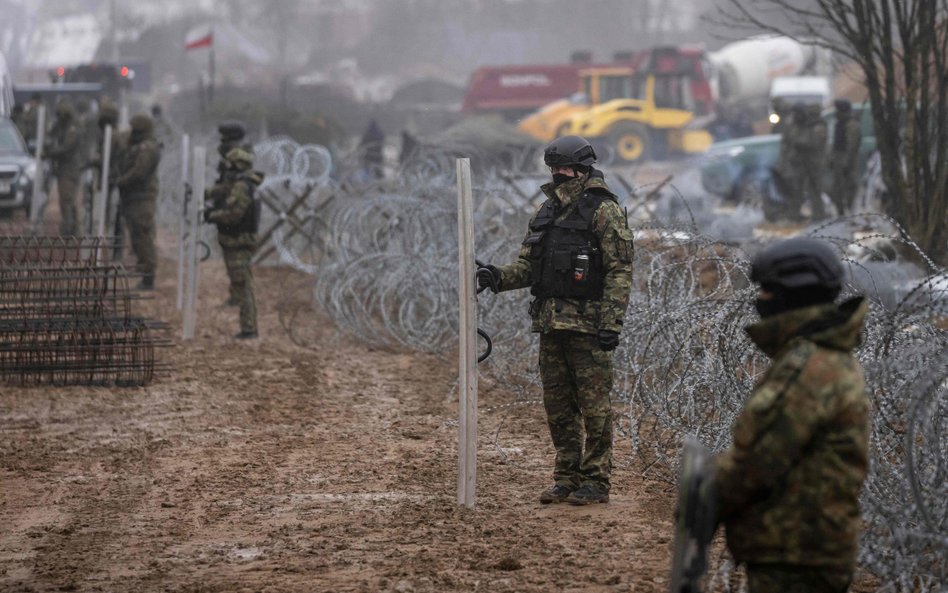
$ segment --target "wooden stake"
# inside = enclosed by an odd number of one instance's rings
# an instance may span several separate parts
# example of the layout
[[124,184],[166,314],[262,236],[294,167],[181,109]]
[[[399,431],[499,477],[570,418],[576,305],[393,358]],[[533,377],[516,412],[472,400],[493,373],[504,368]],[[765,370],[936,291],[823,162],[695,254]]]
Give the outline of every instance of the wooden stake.
[[113,129],[111,125],[106,125],[104,132],[102,151],[102,165],[100,177],[100,181],[101,187],[99,192],[94,195],[92,213],[92,235],[99,237],[105,237],[106,213],[106,206],[110,189],[109,182],[109,175],[111,155],[111,149]]
[[41,206],[40,201],[41,190],[44,183],[43,154],[43,147],[45,140],[46,116],[46,109],[45,105],[41,103],[38,107],[37,120],[37,130],[35,156],[36,172],[33,183],[30,212],[30,221],[34,232],[37,232],[38,228],[40,210]]
[[185,266],[186,258],[186,241],[188,222],[188,215],[190,204],[189,164],[190,152],[189,135],[185,133],[182,137],[181,151],[182,149],[181,176],[182,210],[178,219],[178,246],[177,295],[176,306],[178,310],[182,310],[184,305]]
[[459,275],[459,311],[460,315],[459,330],[459,452],[458,503],[472,509],[475,505],[477,452],[477,425],[476,296],[474,261],[473,218],[473,203],[470,159],[457,159],[458,197]]
[[203,211],[203,202],[205,186],[205,171],[206,149],[202,146],[194,147],[192,165],[192,186],[193,190],[188,217],[190,224],[187,246],[187,278],[183,324],[183,340],[190,340],[194,338],[196,326],[196,303],[198,290],[199,272],[199,264],[198,247]]

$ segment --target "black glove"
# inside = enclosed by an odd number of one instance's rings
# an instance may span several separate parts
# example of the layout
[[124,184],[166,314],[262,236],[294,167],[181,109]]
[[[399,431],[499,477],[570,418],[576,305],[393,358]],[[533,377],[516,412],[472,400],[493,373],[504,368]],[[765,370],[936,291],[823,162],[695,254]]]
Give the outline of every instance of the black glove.
[[619,333],[611,330],[598,330],[597,337],[600,349],[604,351],[612,351],[619,345]]
[[203,218],[206,223],[210,223],[211,222],[210,218],[211,212],[212,214],[213,209],[204,209],[203,214]]
[[489,264],[478,268],[476,275],[478,289],[488,288],[495,294],[499,292],[501,280],[501,273],[497,267]]

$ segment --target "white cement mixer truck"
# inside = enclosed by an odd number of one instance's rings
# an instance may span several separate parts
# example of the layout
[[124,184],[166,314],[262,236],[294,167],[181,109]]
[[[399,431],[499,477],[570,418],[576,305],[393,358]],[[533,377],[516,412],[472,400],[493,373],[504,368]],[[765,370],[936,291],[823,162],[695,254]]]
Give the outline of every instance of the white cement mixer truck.
[[831,82],[832,68],[831,53],[826,49],[802,43],[788,37],[767,35],[754,37],[731,43],[708,56],[715,72],[713,77],[719,111],[731,111],[749,113],[752,119],[759,119],[769,115],[769,105],[775,97],[784,97],[790,104],[801,102],[808,104],[815,103],[828,106],[832,100]]

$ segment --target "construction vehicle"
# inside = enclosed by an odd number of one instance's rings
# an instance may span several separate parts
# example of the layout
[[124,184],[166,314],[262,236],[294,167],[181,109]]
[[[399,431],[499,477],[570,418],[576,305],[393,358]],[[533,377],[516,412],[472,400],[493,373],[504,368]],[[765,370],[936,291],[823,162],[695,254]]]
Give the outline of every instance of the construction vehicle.
[[632,78],[635,71],[634,66],[589,68],[580,71],[579,87],[575,93],[567,97],[548,104],[519,122],[518,129],[542,142],[550,142],[555,138],[568,133],[572,118],[599,104],[631,95]]
[[754,121],[765,121],[769,114],[769,104],[774,97],[773,82],[778,79],[792,90],[795,80],[806,81],[820,80],[807,75],[828,75],[830,61],[826,52],[785,37],[761,36],[729,44],[717,52],[709,53],[698,47],[673,47],[655,48],[645,53],[633,75],[627,97],[604,102],[584,111],[577,110],[568,117],[569,126],[560,125],[557,131],[582,135],[591,141],[603,156],[627,162],[651,158],[661,159],[673,154],[696,154],[706,151],[715,139],[708,128],[712,126],[716,130],[751,126]]
[[714,117],[714,91],[706,52],[698,48],[666,48],[651,49],[642,59],[642,66],[630,74],[627,97],[607,101],[570,117],[568,128],[561,131],[584,136],[591,142],[604,159],[631,162],[651,158],[663,158],[670,153],[691,154],[704,152],[714,141],[705,127]]

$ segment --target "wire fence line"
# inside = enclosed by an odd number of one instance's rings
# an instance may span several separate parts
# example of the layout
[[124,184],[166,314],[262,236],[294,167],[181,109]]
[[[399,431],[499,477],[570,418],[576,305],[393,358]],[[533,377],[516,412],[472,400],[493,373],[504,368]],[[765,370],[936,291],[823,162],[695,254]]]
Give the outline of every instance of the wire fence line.
[[[768,362],[742,330],[757,319],[751,304],[755,291],[748,278],[751,255],[768,241],[749,232],[761,218],[755,210],[719,215],[705,202],[670,184],[648,208],[639,196],[652,190],[635,188],[622,198],[623,206],[632,206],[635,242],[634,285],[615,362],[614,400],[618,409],[617,435],[631,442],[632,457],[616,462],[659,480],[674,480],[682,436],[692,433],[717,452],[729,445],[731,425]],[[341,329],[374,346],[443,354],[453,352],[457,342],[457,209],[453,160],[433,148],[419,149],[410,164],[386,176],[366,166],[358,151],[335,159],[322,147],[301,146],[286,138],[275,138],[256,145],[257,167],[268,175],[261,189],[274,197],[262,227],[277,225],[267,239],[275,261],[311,275],[312,300]],[[835,245],[849,272],[843,296],[864,295],[871,303],[862,345],[856,353],[864,368],[872,405],[871,468],[861,501],[866,526],[860,550],[860,564],[879,578],[883,592],[940,591],[948,576],[948,502],[944,498],[948,458],[948,272],[927,258],[898,224],[881,214],[860,214],[804,230]],[[503,415],[515,407],[540,403],[536,342],[529,332],[528,295],[521,292],[480,296],[480,324],[494,339],[494,354],[481,368],[483,378],[501,383],[510,399],[484,412],[499,417],[492,443],[502,452],[507,431]],[[475,239],[479,259],[497,264],[515,258],[528,220],[538,204],[539,176],[515,176],[483,155],[475,179]],[[719,590],[734,590],[730,562],[721,558],[714,566],[712,581]],[[903,249],[914,251],[920,264],[910,264],[897,254]],[[748,230],[720,238],[723,226]],[[307,187],[313,191],[291,211]]]

